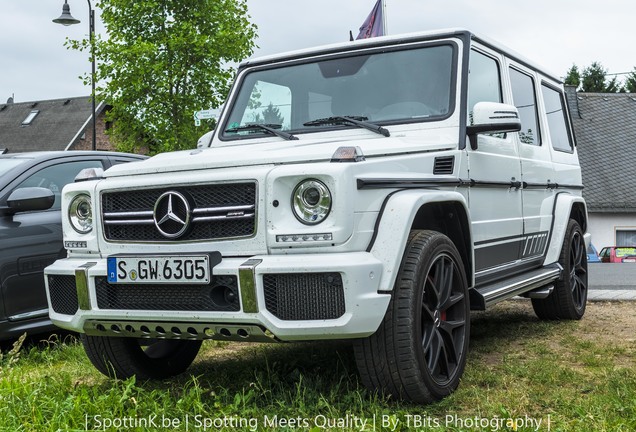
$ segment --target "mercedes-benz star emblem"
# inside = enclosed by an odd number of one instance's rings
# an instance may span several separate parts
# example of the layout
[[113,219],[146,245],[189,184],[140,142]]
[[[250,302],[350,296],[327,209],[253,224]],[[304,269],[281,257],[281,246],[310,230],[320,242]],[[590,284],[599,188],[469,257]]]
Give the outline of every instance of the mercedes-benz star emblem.
[[174,191],[170,191],[161,195],[156,201],[153,214],[155,225],[161,234],[167,238],[180,238],[187,230],[190,223],[190,206],[187,200],[181,193]]

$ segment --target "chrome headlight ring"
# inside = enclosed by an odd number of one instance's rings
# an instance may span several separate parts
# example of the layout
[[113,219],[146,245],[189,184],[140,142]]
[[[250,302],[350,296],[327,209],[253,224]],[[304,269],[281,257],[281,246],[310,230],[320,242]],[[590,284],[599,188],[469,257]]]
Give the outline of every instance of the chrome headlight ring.
[[316,225],[324,221],[329,214],[331,209],[332,201],[331,193],[324,183],[315,179],[306,179],[299,183],[295,188],[292,195],[292,207],[295,217],[302,223],[308,225]]
[[93,227],[93,217],[91,197],[86,194],[79,194],[73,198],[69,206],[68,213],[69,220],[71,225],[75,231],[81,234],[86,234],[92,231]]

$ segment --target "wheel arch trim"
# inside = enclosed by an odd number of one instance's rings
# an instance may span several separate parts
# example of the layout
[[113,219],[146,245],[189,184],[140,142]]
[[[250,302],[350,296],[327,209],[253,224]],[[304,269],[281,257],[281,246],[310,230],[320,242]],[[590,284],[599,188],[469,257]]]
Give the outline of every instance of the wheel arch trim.
[[[428,207],[438,204],[450,204],[461,209],[463,222],[466,235],[464,241],[465,254],[468,258],[469,263],[464,263],[469,287],[474,285],[474,274],[472,267],[474,260],[474,253],[472,245],[472,233],[468,205],[464,196],[458,192],[453,191],[423,190],[399,190],[388,195],[383,205],[377,220],[374,235],[368,250],[384,264],[378,291],[383,292],[392,292],[407,244],[410,230],[414,225],[419,214]],[[432,229],[425,226],[421,227],[416,226],[417,229]]]
[[587,232],[588,219],[586,203],[582,197],[565,193],[559,193],[556,197],[553,215],[553,224],[549,243],[544,261],[544,266],[558,261],[567,229],[568,224],[570,219],[575,219],[581,226],[586,242],[587,247],[592,236]]

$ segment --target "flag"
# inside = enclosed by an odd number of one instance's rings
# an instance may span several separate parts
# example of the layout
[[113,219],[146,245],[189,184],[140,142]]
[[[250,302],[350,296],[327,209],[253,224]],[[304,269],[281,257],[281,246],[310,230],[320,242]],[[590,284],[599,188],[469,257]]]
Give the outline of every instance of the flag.
[[356,39],[362,39],[380,36],[384,36],[385,32],[383,14],[384,14],[383,7],[383,0],[377,0],[377,1],[371,12],[362,25],[359,30],[359,33]]

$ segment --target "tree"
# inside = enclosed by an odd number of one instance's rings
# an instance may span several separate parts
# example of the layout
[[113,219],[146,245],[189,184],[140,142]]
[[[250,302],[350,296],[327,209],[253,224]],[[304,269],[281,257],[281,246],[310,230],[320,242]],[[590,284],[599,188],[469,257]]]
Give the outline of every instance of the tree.
[[632,93],[636,93],[636,67],[634,67],[634,70],[629,74],[627,76],[625,83],[625,90],[628,92]]
[[605,84],[607,71],[605,70],[599,62],[593,62],[592,64],[584,69],[582,75],[582,92],[606,92],[606,86]]
[[[120,150],[133,151],[141,147],[149,147],[150,153],[195,147],[198,137],[204,132],[194,126],[193,111],[218,107],[226,96],[234,71],[228,64],[241,61],[253,52],[256,27],[248,21],[246,0],[198,0],[195,6],[191,0],[101,0],[97,5],[102,11],[101,17],[108,34],[107,38],[97,37],[94,43],[95,55],[99,63],[97,73],[98,97],[113,106],[107,118],[114,123],[109,133]],[[86,39],[81,41],[67,41],[71,49],[90,50],[90,42]],[[90,76],[84,79],[90,83]]]
[[[615,74],[611,79],[607,79],[607,70],[604,69],[600,62],[593,62],[590,66],[586,67],[580,75],[578,68],[575,64],[569,69],[564,80],[564,84],[577,86],[577,89],[584,92],[593,92],[608,93],[625,92],[628,85],[622,86]],[[635,80],[634,85],[636,85],[636,67],[634,73]]]
[[623,91],[623,89],[618,81],[617,76],[615,76],[605,84],[605,91],[603,92],[610,93],[615,93]]
[[570,85],[574,86],[578,89],[581,83],[581,78],[580,73],[576,64],[573,64],[571,68],[568,71],[565,79],[564,82],[566,85]]
[[268,124],[277,124],[282,125],[284,121],[284,117],[281,114],[279,108],[275,107],[271,101],[268,106],[263,110],[262,114],[264,122]]

